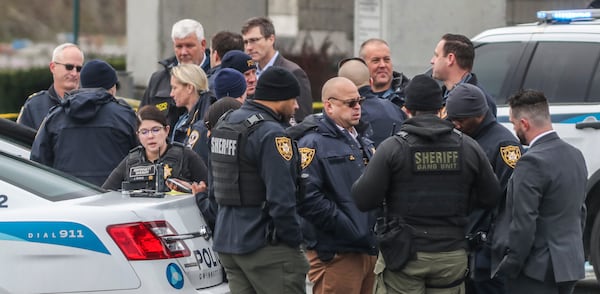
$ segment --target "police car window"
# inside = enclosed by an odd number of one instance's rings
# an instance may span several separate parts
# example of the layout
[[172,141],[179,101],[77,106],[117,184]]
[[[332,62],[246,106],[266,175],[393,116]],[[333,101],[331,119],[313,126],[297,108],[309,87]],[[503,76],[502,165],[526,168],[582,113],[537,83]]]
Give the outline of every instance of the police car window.
[[600,45],[596,43],[550,42],[540,42],[537,47],[524,80],[523,88],[530,89],[536,89],[544,92],[550,103],[576,103],[585,102],[590,83],[594,72],[600,51]]
[[0,174],[0,186],[6,184],[18,187],[48,200],[52,201],[56,201],[72,199],[99,194],[105,191],[100,188],[84,182],[58,173],[48,168],[39,165],[25,159],[20,159],[16,157],[0,152],[0,170],[3,170]]
[[[507,42],[505,43],[492,43],[476,45],[475,52],[475,57],[473,71],[484,88],[494,97],[500,97],[502,87],[506,80],[510,75],[511,68],[517,61],[523,49],[523,43],[519,42]],[[505,101],[497,101],[498,104],[505,104]]]
[[592,82],[590,86],[590,90],[588,96],[588,102],[600,102],[600,64],[596,65],[596,69]]

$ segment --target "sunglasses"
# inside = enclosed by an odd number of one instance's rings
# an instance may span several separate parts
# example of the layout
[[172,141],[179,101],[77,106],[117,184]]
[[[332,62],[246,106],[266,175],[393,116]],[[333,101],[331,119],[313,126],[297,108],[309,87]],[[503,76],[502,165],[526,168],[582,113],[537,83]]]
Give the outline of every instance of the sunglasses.
[[158,135],[160,132],[164,127],[164,126],[160,127],[154,127],[150,129],[141,129],[136,132],[139,134],[145,136],[149,135],[151,133],[154,135]]
[[71,64],[66,64],[58,62],[53,62],[56,64],[62,65],[64,66],[66,70],[71,71],[75,68],[77,72],[80,72],[82,70],[82,66],[78,66]]
[[364,97],[359,97],[354,99],[348,100],[344,100],[333,97],[329,97],[328,100],[332,100],[331,99],[339,101],[351,108],[354,108],[358,103],[360,106],[365,99]]

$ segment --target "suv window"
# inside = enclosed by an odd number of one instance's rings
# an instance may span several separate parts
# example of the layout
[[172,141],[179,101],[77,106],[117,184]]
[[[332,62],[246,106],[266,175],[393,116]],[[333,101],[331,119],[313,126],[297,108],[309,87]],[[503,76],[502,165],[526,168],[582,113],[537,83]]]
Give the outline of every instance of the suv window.
[[[500,97],[502,88],[507,79],[513,75],[511,73],[523,50],[524,43],[520,42],[507,42],[505,43],[485,43],[476,47],[476,51],[473,71],[477,76],[478,80],[483,86],[489,94],[496,98]],[[498,104],[505,104],[505,101],[497,101]]]
[[523,83],[523,88],[528,89],[536,89],[544,92],[550,103],[578,103],[585,102],[588,95],[589,86],[596,68],[600,51],[600,44],[596,43],[572,42],[540,42],[538,44]]

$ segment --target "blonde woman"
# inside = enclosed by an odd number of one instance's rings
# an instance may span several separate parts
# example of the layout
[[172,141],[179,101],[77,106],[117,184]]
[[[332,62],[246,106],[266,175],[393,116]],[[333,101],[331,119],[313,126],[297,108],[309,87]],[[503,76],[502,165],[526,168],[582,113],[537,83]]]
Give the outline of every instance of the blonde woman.
[[171,81],[170,79],[171,90],[170,95],[173,99],[177,107],[184,107],[187,112],[180,116],[171,134],[171,142],[176,142],[185,143],[190,133],[190,127],[197,121],[202,121],[204,115],[208,108],[217,99],[212,93],[208,91],[208,80],[206,75],[202,69],[198,66],[193,64],[181,64],[171,69]]

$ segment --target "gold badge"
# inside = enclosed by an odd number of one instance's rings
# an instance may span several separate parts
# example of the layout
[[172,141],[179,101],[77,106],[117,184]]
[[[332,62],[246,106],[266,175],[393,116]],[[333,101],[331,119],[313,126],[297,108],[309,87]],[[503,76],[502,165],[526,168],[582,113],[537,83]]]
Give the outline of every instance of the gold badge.
[[304,169],[308,166],[309,166],[313,159],[315,154],[315,149],[308,148],[304,147],[298,149],[301,156],[301,168]]
[[293,157],[293,153],[291,139],[286,137],[276,137],[275,140],[277,148],[278,151],[283,158],[288,161]]
[[155,105],[157,109],[159,109],[161,111],[166,111],[168,108],[168,103],[166,102],[162,102],[164,103],[160,103]]
[[198,131],[197,130],[193,130],[189,136],[188,135],[188,140],[186,146],[189,148],[193,148],[198,139],[199,139],[200,135]]
[[517,146],[506,146],[500,148],[500,152],[503,160],[506,164],[512,168],[515,168],[517,161],[520,159],[521,155],[521,151],[519,147]]
[[172,176],[172,168],[167,164],[165,164],[164,167],[164,179],[168,179],[167,178]]

